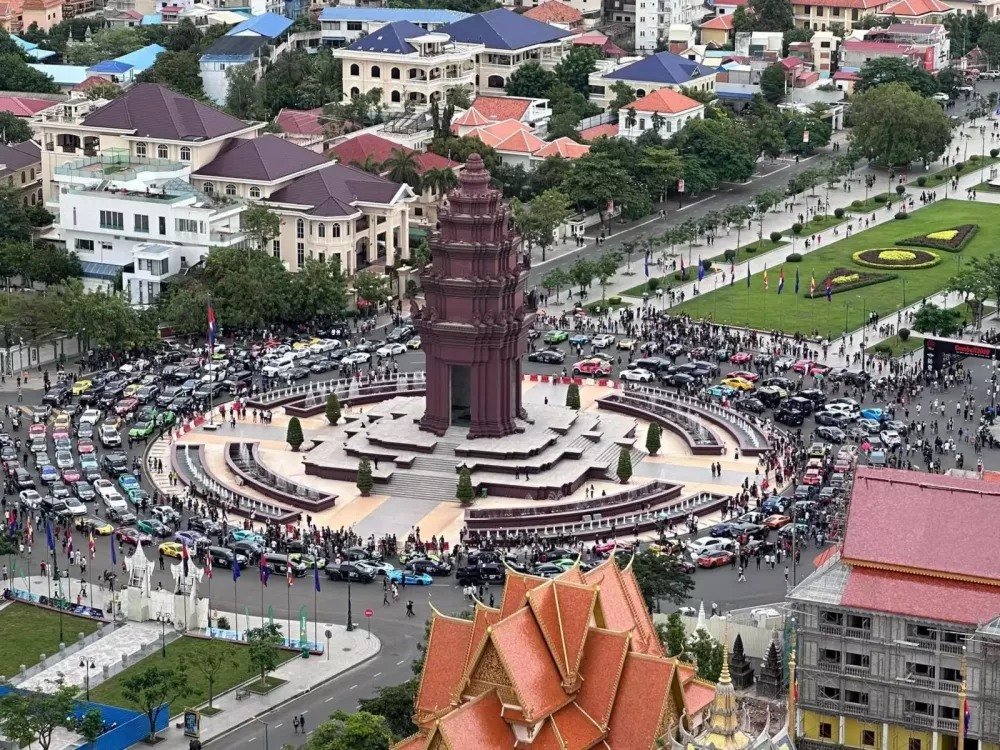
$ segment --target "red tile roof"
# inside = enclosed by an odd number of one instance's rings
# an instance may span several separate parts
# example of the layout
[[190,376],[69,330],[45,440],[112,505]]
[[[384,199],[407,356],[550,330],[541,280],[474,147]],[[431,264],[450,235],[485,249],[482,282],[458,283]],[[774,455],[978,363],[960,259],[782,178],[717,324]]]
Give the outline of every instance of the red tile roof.
[[611,558],[586,573],[585,578],[588,584],[596,584],[600,586],[601,598],[601,610],[604,620],[604,626],[609,629],[630,632],[632,636],[631,647],[633,651],[662,656],[662,651],[651,620],[643,602],[631,568],[624,571],[619,570],[615,560]]
[[792,70],[796,68],[804,66],[804,62],[802,59],[795,57],[787,57],[778,61],[780,65],[787,70]]
[[550,0],[528,10],[524,15],[535,20],[551,24],[561,23],[572,25],[582,22],[583,16],[579,11],[557,0]]
[[[383,163],[390,158],[394,149],[409,153],[414,152],[410,148],[381,137],[371,134],[364,134],[349,139],[334,146],[326,152],[328,156],[333,156],[341,163],[348,165],[353,163],[364,164],[368,156],[372,155],[377,163]],[[459,164],[437,154],[429,152],[422,152],[417,154],[417,160],[421,174],[431,169],[452,168]]]
[[995,618],[1000,611],[1000,588],[993,586],[854,567],[851,571],[841,599],[841,606],[864,610],[878,611],[931,620],[940,620],[970,625],[977,625]]
[[869,9],[881,7],[892,0],[816,0],[810,4],[826,7]]
[[456,658],[456,654],[466,654],[473,629],[473,622],[439,615],[435,613],[432,620],[424,667],[416,701],[417,716],[422,724],[425,719],[432,719],[442,712],[451,710],[453,700],[457,703],[457,692],[465,675],[465,660]]
[[951,8],[940,0],[896,0],[882,9],[881,13],[888,15],[894,15],[900,17],[918,17],[934,13],[942,14],[951,12]]
[[930,477],[900,470],[874,470],[862,467],[856,473],[842,554],[843,561],[856,565],[904,568],[927,575],[965,576],[1000,586],[1000,559],[993,552],[994,541],[1000,537],[1000,513],[996,512],[1000,498],[1000,489],[976,479],[965,479],[943,475]]
[[860,80],[860,76],[856,73],[843,71],[839,71],[833,74],[834,80],[851,80],[856,81]]
[[472,103],[472,107],[491,122],[499,122],[507,120],[521,120],[530,107],[533,100],[529,98],[519,97],[506,97],[478,96]]
[[543,635],[565,683],[571,685],[576,683],[585,644],[597,597],[597,591],[592,587],[555,580],[528,593],[529,604],[541,628]]
[[626,659],[616,696],[606,741],[611,750],[645,750],[654,746],[674,672],[672,661],[630,652]]
[[530,609],[524,608],[502,620],[492,628],[490,639],[514,684],[514,688],[524,717],[529,722],[537,722],[570,701],[562,687],[560,674],[537,621]]
[[420,733],[411,736],[392,746],[392,750],[424,750],[427,742],[427,735]]
[[470,701],[441,719],[436,729],[444,738],[450,750],[482,750],[487,747],[492,748],[514,748],[516,739],[512,731],[502,717],[503,706],[494,689]]
[[634,109],[638,112],[656,112],[674,114],[679,114],[703,106],[698,102],[669,88],[664,87],[655,91],[630,104],[627,108]]
[[842,47],[845,51],[856,52],[891,54],[904,54],[911,50],[910,45],[887,42],[866,41],[856,40],[850,40],[843,43]]
[[629,637],[623,633],[591,627],[587,636],[581,670],[582,686],[575,700],[600,726],[606,727],[610,719],[617,689],[629,647]]
[[691,714],[695,714],[710,705],[713,701],[715,697],[715,687],[709,683],[699,679],[693,679],[684,686],[685,702],[688,710]]
[[319,121],[323,111],[321,107],[304,111],[282,108],[275,120],[276,124],[280,126],[285,133],[297,135],[324,135],[323,124]]
[[475,127],[489,125],[492,121],[474,107],[471,107],[452,123],[452,130],[457,133],[456,126]]
[[84,92],[96,85],[101,85],[105,84],[118,87],[116,84],[100,76],[94,75],[86,78],[81,82],[75,85],[71,90],[74,92]]
[[585,129],[579,132],[582,139],[592,141],[602,136],[615,137],[618,135],[619,131],[618,125],[609,123]]
[[730,13],[719,16],[717,16],[706,22],[700,25],[700,29],[706,29],[723,30],[728,31],[733,29],[734,25],[734,14]]
[[590,146],[585,144],[580,144],[567,137],[560,137],[551,142],[533,154],[537,158],[546,158],[550,156],[559,156],[569,159],[576,159],[590,151]]
[[0,111],[9,112],[18,117],[30,117],[38,112],[58,104],[57,101],[15,96],[0,96]]
[[532,154],[545,147],[546,143],[533,134],[527,131],[519,131],[514,133],[494,146],[495,150],[519,153]]

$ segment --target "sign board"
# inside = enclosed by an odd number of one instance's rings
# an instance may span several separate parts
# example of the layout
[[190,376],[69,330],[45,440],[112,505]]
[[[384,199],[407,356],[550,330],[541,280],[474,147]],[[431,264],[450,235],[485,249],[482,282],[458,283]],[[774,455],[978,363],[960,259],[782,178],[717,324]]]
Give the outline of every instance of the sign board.
[[803,143],[808,143],[809,141],[809,131],[804,129],[803,134]]
[[364,614],[367,618],[371,618],[374,614],[372,609],[366,609]]
[[990,360],[1000,358],[1000,347],[981,342],[972,342],[963,340],[938,337],[924,337],[924,371],[939,371],[947,368],[967,357]]
[[307,608],[304,604],[300,609],[299,617],[300,633],[299,642],[302,648],[302,652],[303,658],[308,658],[309,650],[307,645]]
[[187,737],[200,738],[200,711],[193,709],[185,709],[183,717],[184,735]]
[[678,182],[678,185],[677,190],[680,194],[685,192],[685,180],[681,178]]

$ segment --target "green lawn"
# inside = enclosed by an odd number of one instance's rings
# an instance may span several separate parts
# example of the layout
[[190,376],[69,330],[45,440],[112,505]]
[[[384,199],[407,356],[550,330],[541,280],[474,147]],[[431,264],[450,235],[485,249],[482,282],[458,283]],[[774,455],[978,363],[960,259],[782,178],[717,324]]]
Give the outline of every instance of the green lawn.
[[[846,215],[840,219],[836,218],[833,214],[816,216],[808,222],[804,224],[802,229],[798,236],[800,238],[806,238],[818,232],[822,232],[830,230],[834,227],[846,221],[849,217]],[[790,227],[782,233],[789,237],[793,234]]]
[[[933,188],[941,185],[949,178],[957,174],[953,166],[929,175],[923,188]],[[965,175],[980,169],[985,165],[987,167],[1000,161],[1000,157],[996,158],[986,156],[985,159],[974,161],[965,162],[962,169],[959,173],[959,177]],[[908,184],[911,192],[921,189],[915,180]]]
[[[736,285],[703,294],[682,304],[678,310],[697,318],[711,318],[717,322],[768,330],[773,329],[835,337],[845,329],[852,330],[861,327],[866,309],[886,315],[904,307],[904,279],[906,301],[910,304],[943,288],[963,263],[974,257],[984,257],[996,249],[988,231],[980,231],[960,254],[937,251],[942,260],[938,265],[925,269],[897,271],[898,279],[837,294],[828,303],[823,292],[825,278],[834,268],[863,269],[853,262],[852,254],[858,250],[895,246],[898,240],[972,222],[986,229],[1000,221],[1000,207],[983,203],[948,200],[913,212],[908,220],[890,222],[827,245],[804,256],[802,264],[785,264],[786,280],[784,294],[776,295],[779,264],[769,268],[769,292],[763,293],[761,274],[754,275],[749,289],[742,279]],[[816,299],[808,297],[810,274],[816,274]],[[800,295],[794,295],[795,268],[800,270]]]
[[[251,668],[249,662],[249,648],[244,645],[224,641],[190,637],[183,637],[167,646],[167,655],[165,659],[157,652],[96,687],[90,693],[94,702],[125,707],[142,711],[140,707],[130,703],[121,695],[121,683],[123,678],[135,672],[140,672],[154,665],[164,665],[176,669],[182,666],[187,669],[187,681],[190,691],[188,695],[175,701],[170,708],[170,715],[175,716],[187,707],[194,707],[208,700],[208,678],[196,667],[208,652],[219,650],[231,653],[232,662],[216,672],[214,686],[215,696],[254,677],[256,673]],[[281,650],[282,663],[298,656],[295,652]]]
[[[734,262],[738,264],[751,258],[764,253],[769,252],[783,246],[790,246],[788,241],[784,241],[774,242],[770,240],[769,236],[765,235],[761,240],[754,239],[750,242],[739,247],[736,254]],[[725,253],[710,258],[714,263],[723,267],[732,262],[725,259]]]
[[866,349],[867,354],[880,354],[876,347],[882,347],[888,345],[890,349],[890,357],[897,358],[923,347],[923,338],[912,334],[905,342],[900,340],[898,336],[893,336]]
[[995,186],[991,185],[987,182],[983,182],[973,188],[978,191],[987,192],[1000,192],[1000,186]]
[[[617,294],[621,296],[641,297],[644,292],[648,292],[651,297],[655,296],[655,292],[650,292],[647,285],[648,279],[643,275],[643,281]],[[663,276],[655,277],[651,276],[650,279],[654,278],[658,278],[660,282],[659,288],[665,290],[682,283],[674,278],[674,271]],[[695,279],[697,277],[695,272]]]
[[[11,678],[18,673],[20,665],[31,667],[38,663],[40,654],[52,655],[58,652],[59,636],[59,613],[28,604],[15,602],[0,612],[0,674]],[[90,634],[98,629],[100,622],[64,613],[62,617],[64,642],[69,645],[77,642],[79,633]]]
[[[847,211],[864,213],[873,212],[885,209],[885,203],[875,203],[873,199],[874,198],[870,197],[866,200],[861,200],[861,205],[857,207],[850,206],[845,208]],[[900,200],[899,196],[894,192],[890,196],[890,203],[895,203]]]

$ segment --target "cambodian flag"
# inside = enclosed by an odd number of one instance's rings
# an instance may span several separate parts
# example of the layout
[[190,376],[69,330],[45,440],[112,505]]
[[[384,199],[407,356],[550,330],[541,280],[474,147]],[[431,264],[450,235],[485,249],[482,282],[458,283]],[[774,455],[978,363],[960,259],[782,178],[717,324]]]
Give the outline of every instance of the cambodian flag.
[[210,579],[213,577],[212,568],[212,557],[210,553],[206,552],[204,568],[206,577]]
[[971,719],[971,715],[969,705],[967,699],[963,699],[963,723],[964,721],[963,737],[967,736],[969,731]]
[[96,555],[96,548],[92,530],[89,535],[89,547],[90,555],[91,559],[95,559]]
[[733,285],[735,281],[735,267],[734,263],[731,263],[730,276],[730,286],[734,286]]
[[189,555],[188,548],[186,543],[182,543],[182,557],[183,573],[186,579],[189,574]]
[[686,270],[685,265],[683,259],[681,256],[680,263],[681,280],[686,280]]
[[698,278],[699,282],[703,280],[704,274],[704,267],[699,257],[698,270]]
[[795,287],[794,291],[795,295],[798,295],[799,291],[800,284],[799,273],[798,269],[796,269],[795,283]]
[[779,279],[776,293],[780,295],[783,290],[784,286],[785,280],[783,269],[781,269],[779,275]]
[[262,553],[261,557],[260,566],[260,578],[262,585],[266,586],[268,582],[269,576],[269,569],[266,558],[266,554]]
[[811,299],[814,295],[816,287],[814,273],[811,273],[810,284],[810,297]]
[[826,295],[828,302],[832,302],[832,282],[830,278],[831,277],[827,277],[825,283]]
[[209,345],[214,346],[216,330],[216,323],[214,313],[214,309],[210,303],[208,310],[208,331]]
[[763,274],[763,290],[766,291],[768,290],[768,276],[766,266],[765,267]]

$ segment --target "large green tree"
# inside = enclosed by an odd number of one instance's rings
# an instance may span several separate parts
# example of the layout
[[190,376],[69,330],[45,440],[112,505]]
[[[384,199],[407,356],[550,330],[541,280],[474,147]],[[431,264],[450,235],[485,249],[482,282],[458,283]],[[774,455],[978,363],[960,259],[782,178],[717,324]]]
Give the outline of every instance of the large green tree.
[[360,711],[384,717],[386,725],[395,740],[399,741],[417,732],[417,728],[412,719],[414,711],[414,705],[419,684],[418,679],[412,679],[398,685],[377,687],[374,697],[359,700],[358,705]]
[[561,81],[571,87],[577,92],[585,96],[589,96],[590,87],[589,77],[596,69],[596,62],[599,56],[596,47],[585,45],[574,45],[569,52],[555,67],[554,72]]
[[926,98],[903,83],[890,83],[855,95],[852,106],[853,131],[852,148],[858,155],[878,164],[904,165],[916,160],[932,160],[944,153],[951,139],[951,119],[934,100]]
[[519,66],[509,78],[506,85],[506,92],[508,96],[512,96],[536,98],[543,98],[547,92],[556,81],[556,75],[552,72],[543,69],[537,61],[529,61]]
[[310,734],[307,746],[307,750],[388,750],[393,737],[385,719],[381,716],[361,711],[351,714],[339,711],[331,715],[330,720],[321,724]]
[[541,248],[543,263],[546,259],[546,250],[555,243],[555,232],[566,220],[570,213],[570,201],[566,194],[556,189],[550,189],[535,198],[528,204],[522,204],[515,198],[511,203],[516,226],[529,247],[536,245]]
[[786,83],[785,70],[782,65],[776,63],[767,67],[764,71],[761,76],[760,84],[761,94],[767,102],[774,104],[780,103],[784,98],[786,94]]
[[933,303],[927,303],[921,306],[914,318],[912,325],[913,330],[937,336],[947,337],[953,335],[962,326],[962,315],[957,310],[942,308]]
[[677,150],[683,156],[694,156],[704,169],[712,173],[717,181],[728,181],[737,182],[749,179],[756,170],[757,147],[752,134],[745,124],[737,120],[727,119],[701,119],[689,121],[675,138]]
[[904,59],[895,57],[877,57],[864,65],[859,72],[859,80],[855,85],[855,92],[860,93],[876,87],[894,83],[902,84],[907,86],[925,97],[929,97],[938,91],[938,85],[934,77],[921,66],[917,66]]
[[279,235],[281,225],[279,216],[271,209],[260,203],[252,202],[242,214],[242,227],[250,238],[256,250],[261,251],[269,251],[269,242]]
[[0,111],[0,143],[7,144],[23,142],[29,140],[34,136],[31,128],[26,120],[18,117],[12,113],[7,111]]
[[[652,612],[660,600],[666,600],[675,605],[683,604],[689,597],[694,588],[694,582],[690,574],[685,572],[678,552],[654,551],[648,549],[635,554],[632,560],[632,567],[648,610]],[[626,565],[629,559],[619,560],[620,565]]]
[[49,750],[54,732],[58,727],[67,727],[71,725],[76,694],[80,689],[75,686],[60,686],[54,693],[23,691],[11,691],[0,699],[0,729],[7,738],[22,746],[27,746],[37,742],[43,750]]
[[121,680],[121,694],[126,701],[146,715],[149,723],[149,734],[147,739],[152,740],[157,737],[156,724],[159,714],[171,703],[189,694],[190,690],[186,672],[182,669],[175,669],[153,665],[143,670],[124,675]]
[[205,96],[202,84],[199,56],[192,52],[172,52],[168,51],[160,54],[153,65],[144,71],[137,77],[137,81],[144,82],[159,83],[179,93],[192,98],[201,99]]

